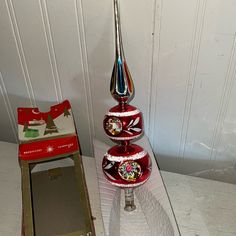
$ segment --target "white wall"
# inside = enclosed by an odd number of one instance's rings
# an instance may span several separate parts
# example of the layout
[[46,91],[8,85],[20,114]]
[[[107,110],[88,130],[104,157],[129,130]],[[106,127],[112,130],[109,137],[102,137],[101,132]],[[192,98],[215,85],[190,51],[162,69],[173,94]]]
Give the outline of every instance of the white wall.
[[[131,103],[137,106],[143,111],[146,131],[156,154],[161,168],[172,171],[203,176],[236,183],[236,107],[234,103],[236,96],[235,74],[236,64],[236,2],[232,0],[120,0],[123,38],[127,61],[134,80],[136,91],[135,98]],[[39,106],[43,111],[50,105],[67,98],[71,100],[77,125],[83,153],[88,155],[92,153],[91,139],[95,136],[102,140],[106,140],[102,126],[103,117],[108,108],[116,104],[109,94],[109,84],[114,58],[114,34],[112,0],[20,0],[0,0],[0,107],[1,111],[0,122],[0,140],[16,142],[17,127],[16,108],[20,106]]]

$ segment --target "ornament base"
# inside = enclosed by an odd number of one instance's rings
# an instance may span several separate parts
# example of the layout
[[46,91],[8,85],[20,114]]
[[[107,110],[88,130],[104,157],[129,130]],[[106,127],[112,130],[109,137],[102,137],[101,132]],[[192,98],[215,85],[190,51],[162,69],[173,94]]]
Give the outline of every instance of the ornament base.
[[133,190],[132,188],[128,188],[124,190],[125,194],[125,205],[124,210],[130,212],[135,210],[136,208],[136,207],[134,203],[134,195]]
[[145,235],[156,236],[160,235],[165,236],[180,236],[178,229],[171,207],[168,197],[153,154],[148,139],[144,136],[143,138],[137,141],[137,144],[143,147],[149,154],[152,161],[152,172],[148,181],[144,184],[134,189],[134,200],[136,207],[136,209],[130,212],[124,210],[125,206],[125,195],[124,190],[110,184],[104,176],[101,164],[103,158],[103,154],[110,148],[103,143],[96,140],[94,142],[95,157],[98,177],[99,188],[102,214],[104,224],[105,234],[107,236],[126,236],[130,235],[143,236]]

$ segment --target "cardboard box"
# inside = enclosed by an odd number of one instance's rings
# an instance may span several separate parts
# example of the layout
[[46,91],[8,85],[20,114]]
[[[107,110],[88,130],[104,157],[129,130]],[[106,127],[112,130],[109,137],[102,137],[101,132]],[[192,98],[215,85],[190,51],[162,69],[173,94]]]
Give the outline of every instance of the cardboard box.
[[70,104],[68,100],[63,103],[53,106],[49,112],[42,113],[36,108],[18,108],[18,125],[20,145],[19,146],[19,161],[21,166],[22,176],[23,216],[22,227],[22,235],[27,236],[94,236],[95,232],[91,212],[81,157],[79,151],[79,145]]

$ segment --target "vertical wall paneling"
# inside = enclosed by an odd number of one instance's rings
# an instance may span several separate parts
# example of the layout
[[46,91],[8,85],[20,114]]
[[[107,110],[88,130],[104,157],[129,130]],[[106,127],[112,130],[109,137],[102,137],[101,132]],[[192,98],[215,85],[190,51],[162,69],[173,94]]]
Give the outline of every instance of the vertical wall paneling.
[[[224,121],[228,107],[230,98],[232,93],[231,92],[233,87],[233,83],[235,79],[236,59],[236,38],[234,35],[234,39],[232,47],[231,53],[227,70],[225,80],[223,87],[222,95],[220,99],[220,105],[219,105],[217,117],[214,129],[212,140],[212,146],[210,160],[215,159],[217,154],[217,148],[222,131],[222,124]],[[214,166],[213,161],[211,166]]]
[[[75,0],[75,7],[77,26],[78,37],[80,40],[80,49],[82,54],[81,55],[83,72],[84,86],[86,92],[85,96],[86,100],[88,119],[88,131],[90,138],[90,142],[92,145],[93,141],[92,139],[93,139],[95,135],[94,126],[94,117],[92,99],[91,88],[89,71],[87,47],[84,24],[84,15],[82,3],[82,0]],[[91,146],[92,152],[93,150],[93,146]]]
[[25,62],[24,52],[22,46],[21,40],[15,18],[14,13],[12,10],[12,6],[10,1],[0,1],[0,61],[0,72],[1,76],[0,81],[1,93],[0,102],[1,114],[0,125],[1,129],[0,140],[13,142],[17,142],[16,117],[16,113],[17,107],[24,105],[26,106],[30,106],[34,105],[34,94],[30,82],[26,63]]
[[217,138],[215,130],[218,130],[217,126],[222,125],[220,115],[223,107],[221,104],[225,102],[224,96],[228,81],[230,77],[228,76],[232,61],[232,46],[234,43],[235,25],[231,23],[235,21],[235,14],[233,14],[235,7],[235,3],[232,1],[227,1],[217,0],[219,1],[208,0],[207,2],[204,26],[202,32],[201,45],[198,58],[198,64],[196,72],[195,85],[193,92],[192,101],[187,138],[185,144],[184,158],[182,159],[180,171],[187,174],[208,171],[211,167],[211,158],[212,148],[214,148],[215,139]]
[[[198,66],[199,54],[201,45],[202,35],[204,25],[205,17],[206,6],[207,0],[198,0],[196,5],[195,22],[193,28],[193,37],[191,45],[189,63],[189,72],[187,81],[186,86],[186,95],[184,105],[183,117],[182,119],[181,130],[180,143],[178,155],[179,158],[184,158],[185,154],[185,150],[187,139],[188,131],[189,127],[190,117],[192,106],[193,95],[195,86],[196,76]],[[179,165],[181,165],[181,161],[179,161]]]
[[86,46],[84,40],[82,25],[83,25],[82,19],[83,19],[81,7],[80,3],[74,0],[64,1],[59,4],[57,0],[44,1],[48,16],[48,21],[50,25],[51,32],[51,36],[53,40],[53,45],[55,52],[55,56],[60,77],[60,82],[63,96],[71,101],[78,130],[78,134],[80,138],[80,142],[83,154],[92,155],[92,139],[93,135],[92,126],[92,114],[89,108],[91,102],[89,88],[89,78],[86,57]]
[[[193,42],[195,35],[196,21],[200,6],[200,2],[198,0],[194,1],[182,0],[177,2],[169,1],[161,1],[157,6],[155,34],[154,35],[155,38],[153,68],[153,94],[151,104],[152,109],[153,135],[153,147],[158,159],[161,168],[165,168],[174,171],[178,171],[178,152],[181,141],[181,134],[183,121],[184,107],[186,96],[186,88],[189,78],[189,71],[191,54],[195,47],[193,47]],[[183,15],[183,9],[189,9],[185,11]]]
[[57,97],[54,84],[53,77],[53,72],[51,67],[47,44],[40,6],[40,1],[32,1],[24,0],[20,1],[14,0],[8,0],[12,2],[12,11],[14,11],[15,17],[18,27],[26,62],[28,70],[29,78],[31,82],[34,92],[36,103],[42,110],[48,109],[48,106],[57,101]]
[[89,0],[81,1],[83,7],[85,36],[86,40],[88,62],[89,66],[89,74],[91,89],[92,106],[93,110],[94,128],[95,136],[100,139],[105,140],[104,136],[104,132],[102,128],[102,121],[105,113],[109,106],[112,106],[114,104],[110,96],[109,91],[109,81],[114,60],[113,53],[113,34],[112,1],[107,0],[101,1]]
[[[11,0],[5,0],[6,5],[1,8],[4,10],[5,6],[6,6],[6,11],[8,15],[10,21],[12,32],[13,35],[9,35],[10,41],[12,36],[14,39],[16,46],[16,50],[18,55],[17,59],[19,59],[20,64],[24,80],[24,83],[26,88],[26,92],[25,97],[27,93],[31,106],[35,106],[36,105],[34,92],[32,86],[30,77],[28,67],[26,62],[25,55],[20,34],[14,10]],[[7,74],[12,69],[10,68],[6,68],[7,66],[6,64],[4,68],[3,69],[3,70],[8,69]],[[9,87],[12,85],[12,78],[11,78],[9,86],[6,82],[6,86]],[[4,20],[3,18],[3,22],[7,23],[8,19],[5,18]],[[11,47],[7,47],[7,49],[11,49],[13,45],[8,45]],[[13,95],[16,94],[17,96],[18,92],[14,93],[13,91]],[[2,45],[4,48],[4,46],[8,46],[6,41],[6,45]],[[7,90],[11,93],[11,88]],[[18,89],[22,86],[20,85],[19,85]],[[15,76],[19,76],[17,74],[17,72]],[[5,57],[4,60],[6,60]],[[21,83],[21,81],[18,82]],[[21,95],[21,94],[22,93],[18,94]],[[13,54],[14,56],[14,51]]]
[[212,147],[211,165],[212,169],[210,178],[211,177],[215,179],[224,181],[232,183],[236,183],[236,168],[235,147],[236,143],[235,136],[235,127],[236,111],[235,107],[236,91],[235,79],[236,75],[235,35],[236,29],[236,25],[231,23],[235,21],[235,15],[236,3],[233,1],[228,1],[227,4],[221,1],[219,5],[221,8],[221,14],[224,21],[218,23],[223,26],[220,29],[217,33],[221,35],[225,39],[229,38],[231,41],[230,55],[228,60],[228,64],[227,71],[225,78],[225,83],[223,87],[222,94],[218,109],[218,113],[216,125],[214,131],[213,142]]
[[2,95],[0,100],[1,114],[1,122],[0,126],[1,128],[1,132],[4,134],[3,139],[3,140],[7,141],[11,140],[10,141],[16,142],[17,141],[16,128],[16,122],[9,98],[7,92],[4,82],[1,72],[0,73],[0,87],[1,95]]
[[162,12],[163,0],[156,0],[154,1],[153,10],[154,12],[153,17],[153,21],[152,42],[152,50],[151,79],[150,84],[149,105],[149,122],[148,129],[149,127],[148,133],[151,144],[154,149],[155,149],[156,139],[156,134],[157,130],[155,130],[156,114],[156,110],[157,92],[157,86],[159,75],[158,77],[159,65],[160,41],[161,37],[161,26]]
[[39,0],[40,9],[41,13],[42,19],[45,35],[49,57],[51,67],[52,75],[54,83],[56,96],[58,102],[63,100],[63,96],[61,86],[58,70],[58,67],[56,59],[54,45],[52,36],[51,31],[49,19],[48,15],[47,6],[45,0]]
[[219,180],[236,184],[236,161],[234,153],[235,149],[236,142],[235,137],[235,123],[234,121],[236,117],[235,112],[235,98],[236,90],[235,86],[236,68],[236,53],[235,49],[236,43],[236,39],[234,35],[234,42],[232,48],[230,60],[223,92],[217,118],[217,122],[214,131],[211,158],[211,168],[210,177]]

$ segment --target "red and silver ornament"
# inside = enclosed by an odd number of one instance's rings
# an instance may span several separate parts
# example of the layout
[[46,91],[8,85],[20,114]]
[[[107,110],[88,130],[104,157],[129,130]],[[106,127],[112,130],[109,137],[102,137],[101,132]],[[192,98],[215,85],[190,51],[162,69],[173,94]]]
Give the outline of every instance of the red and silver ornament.
[[141,147],[135,144],[131,144],[130,141],[141,136],[143,132],[143,120],[141,111],[137,108],[128,104],[128,101],[133,97],[134,87],[132,79],[125,59],[122,42],[118,1],[119,0],[114,0],[115,35],[116,49],[116,55],[110,85],[110,92],[114,99],[118,101],[119,104],[111,108],[106,114],[103,122],[104,130],[110,139],[116,142],[120,141],[120,144],[110,148],[104,156],[102,166],[103,171],[106,178],[111,184],[125,189],[126,197],[126,205],[125,210],[130,211],[135,209],[133,198],[133,188],[137,187],[146,182],[151,174],[151,161],[148,153]]

